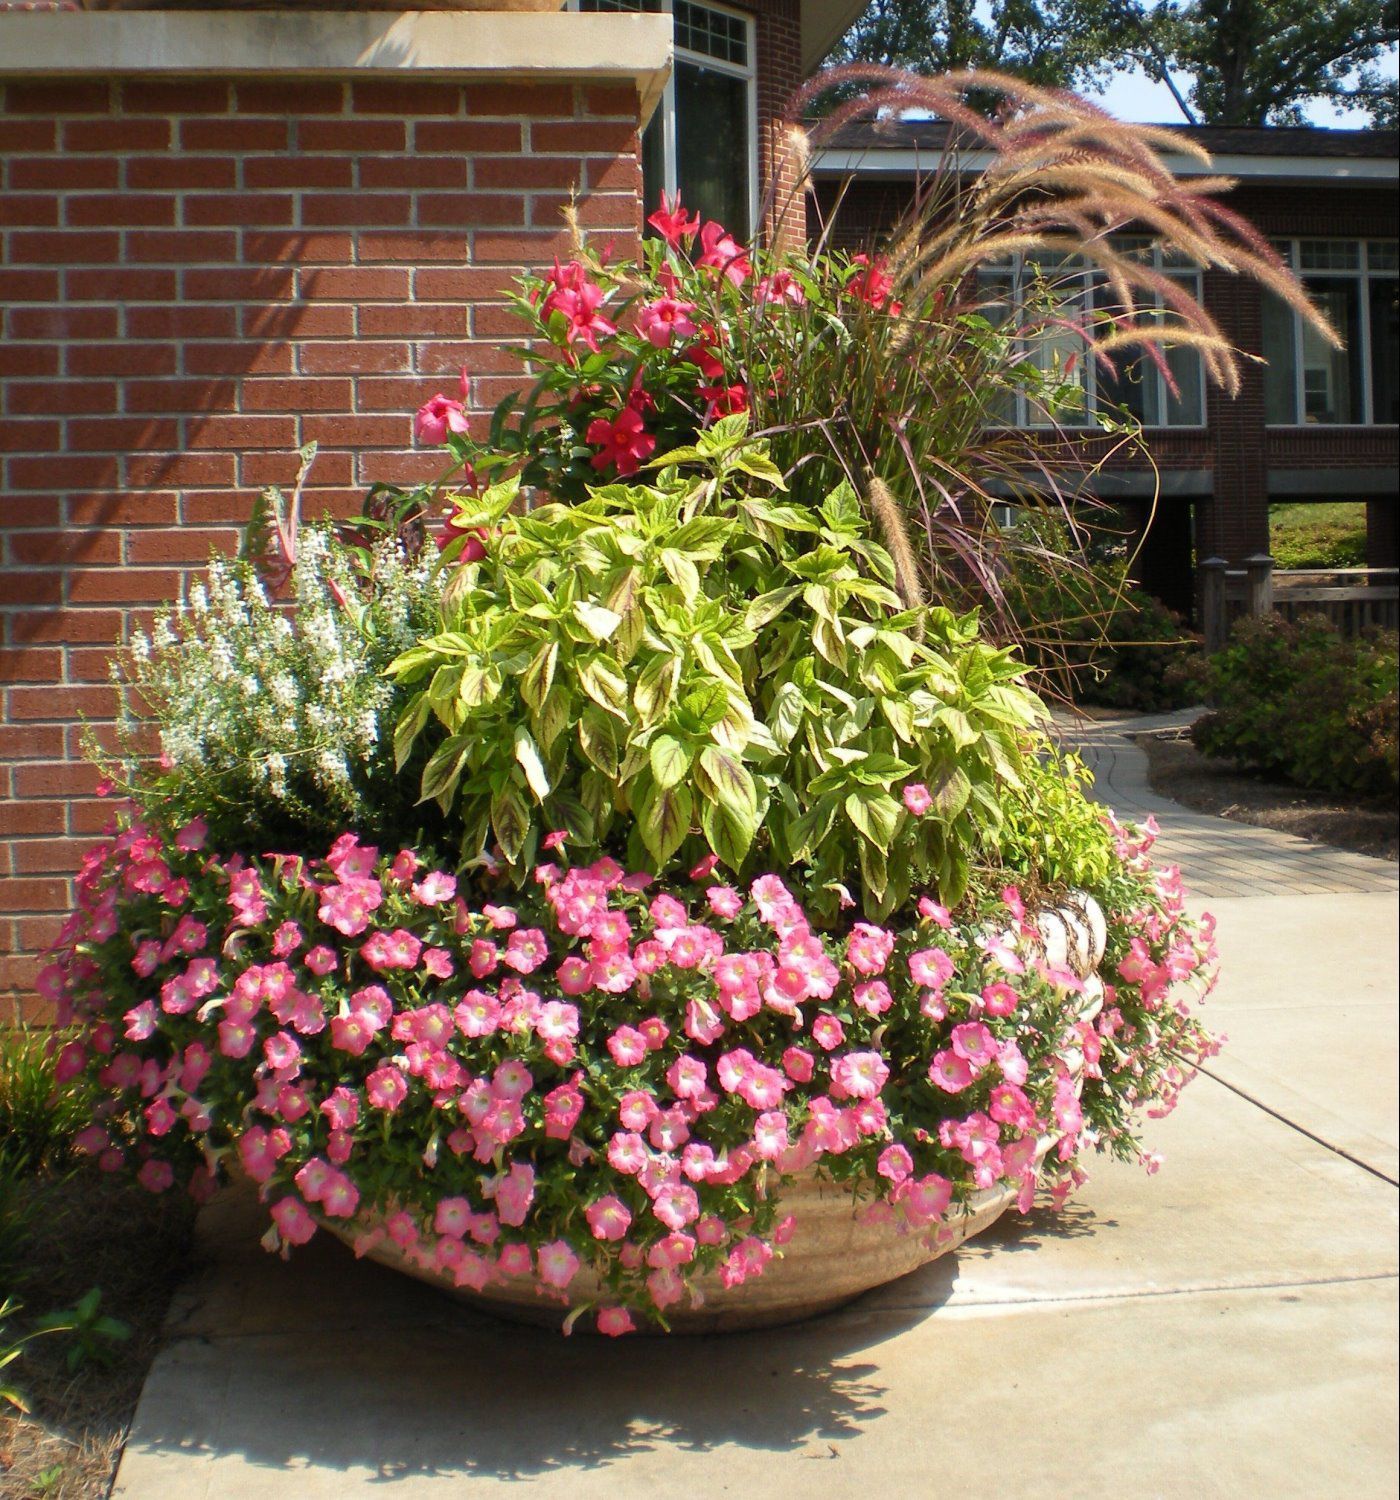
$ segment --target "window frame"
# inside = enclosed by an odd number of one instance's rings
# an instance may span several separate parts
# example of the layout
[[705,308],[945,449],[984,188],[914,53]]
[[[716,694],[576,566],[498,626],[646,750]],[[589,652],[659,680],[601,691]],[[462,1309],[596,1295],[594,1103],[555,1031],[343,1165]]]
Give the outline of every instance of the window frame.
[[[683,63],[712,70],[740,80],[745,83],[748,193],[749,222],[744,240],[756,238],[759,228],[759,173],[757,31],[755,14],[716,0],[684,0],[696,9],[716,12],[741,21],[744,28],[748,65],[741,65],[678,45],[673,21],[673,65],[668,74],[658,109],[661,115],[663,178],[662,190],[673,202],[679,189],[678,174],[678,142],[676,96],[676,65]],[[656,0],[652,6],[641,0],[632,4],[613,2],[598,8],[613,11],[674,15],[674,0]],[[577,12],[584,8],[579,0],[567,0],[567,9]],[[648,213],[659,205],[644,205]]]
[[[1017,391],[1015,428],[1037,432],[1062,430],[1075,432],[1096,431],[1101,397],[1098,361],[1088,354],[1082,361],[1084,400],[1083,412],[1041,421],[1030,420],[1030,405],[1024,392]],[[1086,258],[1081,266],[1057,268],[1048,281],[1066,283],[1068,297],[1075,298],[1089,319],[1094,318],[1096,293],[1106,284],[1105,274]],[[1146,241],[1140,248],[1151,253],[1150,266],[1157,274],[1194,282],[1194,294],[1199,301],[1202,293],[1202,267],[1165,256],[1160,243],[1152,243],[1147,236],[1122,236],[1129,242]],[[1010,275],[1013,285],[1013,306],[1024,307],[1024,288],[1034,265],[1019,251],[1006,261],[988,263],[979,269],[988,275]],[[1193,420],[1142,422],[1143,432],[1202,432],[1209,426],[1203,369],[1200,373],[1198,408]],[[1169,412],[1172,398],[1163,373],[1149,359],[1147,367],[1155,384],[1155,406],[1158,413]],[[1161,296],[1154,292],[1140,310],[1148,317],[1165,311]],[[1034,340],[1018,340],[1024,358],[1035,359]],[[1104,395],[1105,408],[1118,405]]]
[[[1302,356],[1303,329],[1301,313],[1285,305],[1288,312],[1293,366],[1293,420],[1266,424],[1267,431],[1343,431],[1397,426],[1376,419],[1372,339],[1370,290],[1373,281],[1400,279],[1398,267],[1373,264],[1373,247],[1394,247],[1397,241],[1382,237],[1300,235],[1272,237],[1272,242],[1294,276],[1352,281],[1357,287],[1360,301],[1357,356],[1360,367],[1361,417],[1346,422],[1324,423],[1306,421],[1305,371]],[[1301,247],[1304,242],[1353,245],[1358,248],[1357,266],[1349,268],[1301,269]]]

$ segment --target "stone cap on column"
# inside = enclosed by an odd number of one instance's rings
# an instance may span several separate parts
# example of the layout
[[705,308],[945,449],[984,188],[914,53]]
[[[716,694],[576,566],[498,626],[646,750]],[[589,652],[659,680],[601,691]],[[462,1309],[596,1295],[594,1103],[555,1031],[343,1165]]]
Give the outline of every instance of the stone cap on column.
[[79,76],[358,77],[448,79],[512,79],[521,83],[572,80],[635,84],[643,124],[658,104],[672,64],[672,23],[669,14],[471,11],[441,12],[255,10],[0,12],[0,78],[66,78]]

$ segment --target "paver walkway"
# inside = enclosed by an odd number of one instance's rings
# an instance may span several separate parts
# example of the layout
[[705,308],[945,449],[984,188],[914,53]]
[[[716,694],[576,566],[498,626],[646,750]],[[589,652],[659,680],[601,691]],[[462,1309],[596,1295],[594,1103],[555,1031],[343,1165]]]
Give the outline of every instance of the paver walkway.
[[1092,720],[1058,714],[1055,722],[1063,742],[1078,749],[1095,777],[1094,795],[1124,817],[1140,822],[1152,814],[1164,828],[1158,852],[1181,867],[1193,892],[1205,897],[1388,891],[1400,890],[1400,878],[1394,863],[1310,842],[1285,833],[1190,810],[1150,790],[1146,753],[1130,738],[1132,734],[1185,726],[1199,710],[1149,716],[1125,715],[1119,718]]
[[1217,913],[1225,974],[1206,1015],[1234,1039],[1169,1119],[1149,1123],[1148,1142],[1168,1159],[1155,1179],[1124,1163],[1104,1162],[1065,1214],[1009,1218],[962,1250],[815,1323],[724,1339],[603,1341],[512,1327],[471,1313],[320,1238],[284,1264],[258,1250],[258,1207],[230,1193],[202,1215],[205,1267],[172,1307],[169,1344],[152,1368],[119,1475],[115,1500],[432,1500],[521,1489],[549,1500],[702,1500],[721,1495],[811,1500],[925,1497],[1319,1497],[1388,1500],[1397,1492],[1397,932],[1394,870],[1279,835],[1189,813],[1151,796],[1121,726],[1097,724],[1083,738],[1106,795],[1128,816],[1157,812],[1167,850]]

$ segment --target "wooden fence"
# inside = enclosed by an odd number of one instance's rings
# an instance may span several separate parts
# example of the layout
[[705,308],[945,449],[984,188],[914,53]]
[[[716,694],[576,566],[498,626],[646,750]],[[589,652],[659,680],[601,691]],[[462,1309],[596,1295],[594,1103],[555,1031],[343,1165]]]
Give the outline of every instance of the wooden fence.
[[1203,634],[1208,652],[1221,649],[1235,620],[1245,615],[1260,616],[1274,611],[1292,622],[1309,614],[1323,614],[1346,635],[1355,635],[1369,627],[1397,629],[1397,602],[1400,598],[1400,570],[1360,568],[1300,570],[1277,570],[1269,556],[1257,555],[1246,560],[1243,569],[1230,569],[1223,558],[1206,559],[1200,566]]

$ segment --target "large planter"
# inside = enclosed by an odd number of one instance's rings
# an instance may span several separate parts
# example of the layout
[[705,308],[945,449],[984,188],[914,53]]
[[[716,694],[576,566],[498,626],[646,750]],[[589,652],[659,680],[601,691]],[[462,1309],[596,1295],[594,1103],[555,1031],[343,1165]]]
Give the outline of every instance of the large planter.
[[[697,1278],[698,1305],[671,1308],[666,1316],[672,1332],[690,1334],[722,1333],[776,1326],[828,1313],[871,1289],[901,1278],[949,1252],[994,1223],[1016,1201],[1016,1187],[1001,1186],[972,1194],[963,1211],[953,1210],[935,1234],[904,1232],[885,1216],[871,1215],[869,1190],[863,1195],[812,1172],[783,1187],[780,1202],[796,1218],[796,1230],[781,1259],[775,1259],[762,1275],[728,1289],[714,1272]],[[547,1300],[534,1280],[506,1277],[479,1293],[454,1287],[451,1277],[417,1265],[385,1239],[366,1252],[371,1259],[423,1281],[475,1307],[511,1321],[559,1328],[574,1303],[609,1299],[592,1273],[582,1270],[575,1279],[566,1301]],[[366,1227],[321,1220],[326,1228],[350,1245]]]
[[[868,1184],[854,1190],[813,1169],[781,1187],[780,1203],[796,1220],[791,1241],[761,1275],[726,1288],[715,1271],[695,1278],[693,1302],[668,1309],[667,1320],[671,1333],[704,1334],[751,1330],[794,1322],[828,1312],[877,1287],[903,1277],[950,1252],[997,1221],[1016,1202],[1018,1186],[1008,1183],[972,1193],[932,1230],[909,1232],[889,1209],[877,1204]],[[499,1278],[481,1291],[459,1288],[449,1274],[419,1264],[382,1235],[368,1235],[378,1220],[364,1215],[350,1221],[321,1218],[323,1227],[371,1259],[423,1281],[470,1305],[512,1321],[559,1328],[574,1305],[611,1300],[607,1292],[587,1268],[580,1269],[566,1295],[553,1300],[531,1277]],[[1102,1006],[1103,989],[1096,973],[1107,935],[1102,913],[1091,897],[1076,896],[1063,908],[1037,914],[1047,961],[1074,969],[1086,983],[1080,1019],[1092,1019]],[[1082,1057],[1073,1053],[1067,1060],[1079,1088],[1082,1084]],[[1039,1139],[1038,1163],[1060,1138],[1052,1134]]]

